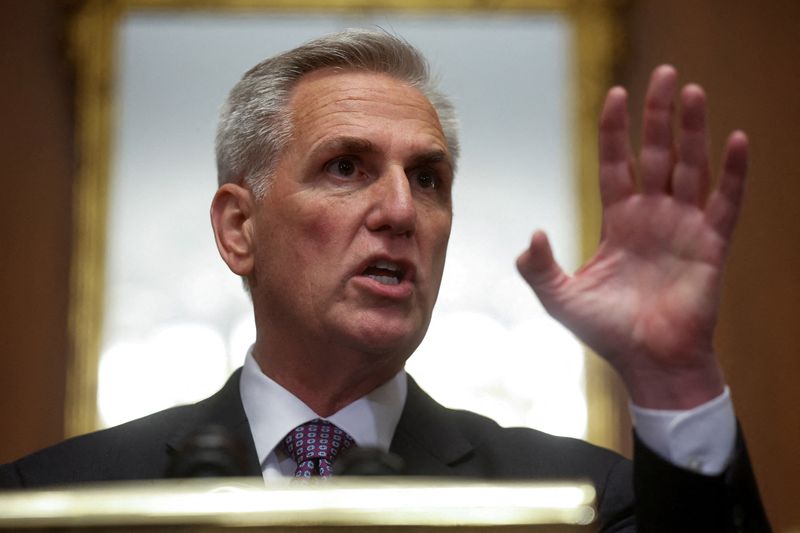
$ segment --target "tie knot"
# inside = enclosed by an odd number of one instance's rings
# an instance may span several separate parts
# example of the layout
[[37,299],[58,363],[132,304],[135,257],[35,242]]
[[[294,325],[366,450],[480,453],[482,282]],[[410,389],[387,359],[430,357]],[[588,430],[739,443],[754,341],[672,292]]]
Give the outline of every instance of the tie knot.
[[282,444],[285,452],[297,462],[295,477],[311,477],[315,476],[326,477],[330,476],[334,460],[343,451],[355,445],[353,438],[331,422],[321,419],[314,419],[295,428],[285,437]]

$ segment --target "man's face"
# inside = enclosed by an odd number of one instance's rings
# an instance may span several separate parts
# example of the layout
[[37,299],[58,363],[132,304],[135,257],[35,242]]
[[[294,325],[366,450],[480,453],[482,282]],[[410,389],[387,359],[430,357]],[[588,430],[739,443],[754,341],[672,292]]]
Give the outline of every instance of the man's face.
[[421,92],[385,75],[363,72],[323,70],[305,76],[294,89],[290,104],[293,115],[293,137],[277,165],[273,181],[264,198],[257,201],[254,226],[255,260],[251,281],[260,339],[333,351],[342,348],[368,354],[380,354],[400,364],[416,349],[427,329],[440,284],[451,225],[452,161],[435,111]]

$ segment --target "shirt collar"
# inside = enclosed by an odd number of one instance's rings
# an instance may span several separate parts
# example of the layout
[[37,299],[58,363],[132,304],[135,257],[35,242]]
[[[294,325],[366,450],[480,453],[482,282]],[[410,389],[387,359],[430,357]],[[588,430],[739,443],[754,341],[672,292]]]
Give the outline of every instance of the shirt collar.
[[240,384],[241,398],[254,440],[259,461],[262,465],[267,457],[291,430],[303,423],[316,418],[325,418],[351,435],[358,446],[374,447],[388,452],[397,425],[406,401],[408,383],[403,369],[387,382],[328,417],[321,417],[294,395],[263,373],[252,355],[251,349],[245,359]]

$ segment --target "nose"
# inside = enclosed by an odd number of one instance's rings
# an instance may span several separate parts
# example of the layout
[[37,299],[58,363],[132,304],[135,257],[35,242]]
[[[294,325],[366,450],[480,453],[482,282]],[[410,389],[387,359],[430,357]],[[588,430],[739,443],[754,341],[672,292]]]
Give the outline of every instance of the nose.
[[416,207],[410,184],[405,172],[402,168],[395,168],[386,173],[373,183],[372,187],[373,191],[372,205],[366,220],[366,225],[369,230],[387,232],[393,235],[405,236],[409,237],[414,234],[416,226]]

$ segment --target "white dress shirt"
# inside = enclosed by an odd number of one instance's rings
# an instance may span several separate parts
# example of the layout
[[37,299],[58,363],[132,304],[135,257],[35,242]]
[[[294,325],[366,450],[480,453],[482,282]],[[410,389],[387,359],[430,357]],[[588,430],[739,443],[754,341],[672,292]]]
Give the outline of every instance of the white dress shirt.
[[265,481],[279,477],[292,476],[296,468],[296,462],[284,452],[280,443],[287,434],[296,427],[310,420],[324,418],[348,433],[358,446],[377,448],[388,452],[397,425],[404,407],[407,393],[407,383],[405,371],[400,371],[392,379],[328,417],[321,417],[294,395],[263,373],[250,352],[248,352],[241,375],[240,390],[243,406],[250,426],[263,476]]
[[727,466],[733,454],[736,436],[736,421],[729,389],[726,385],[722,394],[715,398],[690,410],[660,410],[643,408],[630,404],[631,415],[638,436],[648,447],[660,456],[675,465],[707,475],[715,475],[721,473]]
[[[346,431],[359,446],[372,447],[388,451],[405,404],[407,393],[406,373],[402,370],[387,382],[329,417],[321,417],[294,395],[264,374],[249,351],[241,374],[240,391],[244,409],[250,426],[264,481],[293,475],[296,468],[295,460],[285,454],[279,443],[289,432],[299,425],[316,418],[324,418]],[[708,475],[718,474],[725,469],[733,453],[736,431],[736,423],[728,387],[720,396],[700,406],[684,411],[645,409],[631,404],[630,408],[637,434],[649,448],[674,465]]]

